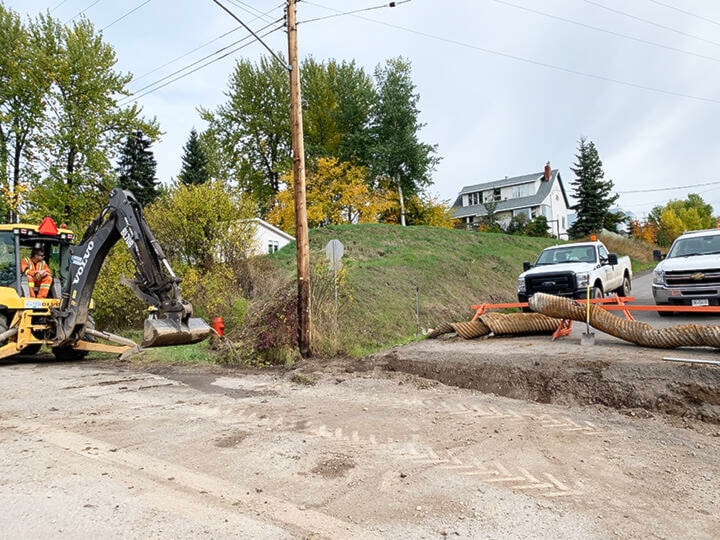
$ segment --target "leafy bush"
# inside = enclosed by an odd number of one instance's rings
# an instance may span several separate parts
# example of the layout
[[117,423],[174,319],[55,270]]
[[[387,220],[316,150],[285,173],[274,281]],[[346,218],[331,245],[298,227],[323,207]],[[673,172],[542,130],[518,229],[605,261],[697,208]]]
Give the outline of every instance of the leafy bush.
[[93,294],[95,306],[93,313],[97,327],[114,333],[125,329],[142,327],[143,321],[147,314],[148,306],[138,299],[130,289],[120,283],[121,274],[130,279],[134,277],[135,269],[134,262],[124,243],[120,243],[111,250],[102,267]]

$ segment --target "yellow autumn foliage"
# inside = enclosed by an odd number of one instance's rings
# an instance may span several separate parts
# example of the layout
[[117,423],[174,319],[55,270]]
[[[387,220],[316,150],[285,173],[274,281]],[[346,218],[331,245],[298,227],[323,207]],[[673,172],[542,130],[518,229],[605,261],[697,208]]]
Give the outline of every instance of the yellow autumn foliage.
[[[392,207],[394,203],[383,190],[370,190],[366,181],[367,171],[365,167],[357,166],[347,162],[341,162],[335,158],[320,158],[312,169],[308,169],[306,176],[306,203],[308,226],[312,228],[332,224],[363,223],[373,223],[378,221],[378,217]],[[292,174],[287,174],[281,179],[288,187],[277,194],[275,204],[266,217],[267,221],[293,235],[295,228],[294,188]]]

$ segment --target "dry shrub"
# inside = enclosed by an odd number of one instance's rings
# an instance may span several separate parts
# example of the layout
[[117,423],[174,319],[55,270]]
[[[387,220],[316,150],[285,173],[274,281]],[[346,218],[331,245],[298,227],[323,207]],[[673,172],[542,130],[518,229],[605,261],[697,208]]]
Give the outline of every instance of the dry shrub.
[[600,239],[606,246],[609,252],[621,255],[628,255],[632,259],[642,263],[648,263],[653,261],[652,251],[655,247],[639,238],[631,237],[625,237],[615,234],[606,234],[604,233],[600,235]]
[[[347,272],[345,266],[335,273],[323,259],[311,268],[311,308],[312,318],[311,345],[313,354],[321,356],[332,356],[346,352],[340,337],[340,322],[347,306],[351,300],[346,281]],[[337,287],[337,303],[335,297]]]
[[245,324],[239,332],[239,339],[254,355],[256,364],[291,365],[295,359],[298,335],[297,294],[293,286],[286,286],[261,302],[253,303],[247,315]]

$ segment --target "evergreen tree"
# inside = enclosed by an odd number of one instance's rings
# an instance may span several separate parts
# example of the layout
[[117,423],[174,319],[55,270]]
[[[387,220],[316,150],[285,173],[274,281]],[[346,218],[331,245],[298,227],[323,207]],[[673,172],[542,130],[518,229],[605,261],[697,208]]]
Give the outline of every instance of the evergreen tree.
[[571,169],[576,176],[575,180],[571,183],[574,188],[574,197],[579,201],[575,207],[577,214],[577,219],[568,231],[571,238],[578,238],[600,230],[608,220],[609,209],[620,196],[611,194],[614,185],[611,180],[605,181],[601,162],[596,148],[593,142],[581,137],[579,141],[578,153],[576,157],[577,161]]
[[198,185],[203,184],[209,180],[208,163],[207,155],[200,143],[197,131],[193,128],[191,131],[188,141],[184,147],[184,154],[182,158],[182,169],[179,175],[181,182],[187,185]]
[[116,171],[118,175],[118,187],[132,191],[140,203],[145,206],[153,202],[158,196],[156,173],[156,161],[150,147],[152,143],[141,131],[136,130],[129,135],[121,151]]

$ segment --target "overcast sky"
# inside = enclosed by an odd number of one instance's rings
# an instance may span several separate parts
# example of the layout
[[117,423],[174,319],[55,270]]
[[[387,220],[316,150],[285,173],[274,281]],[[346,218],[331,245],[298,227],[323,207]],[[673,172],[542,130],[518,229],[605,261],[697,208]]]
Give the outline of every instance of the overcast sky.
[[[354,60],[370,73],[388,58],[402,56],[410,60],[420,102],[423,142],[436,144],[441,158],[430,192],[453,202],[462,186],[541,171],[547,161],[560,170],[570,196],[577,141],[582,135],[596,143],[606,176],[614,182],[621,206],[641,218],[654,206],[695,192],[720,211],[720,166],[717,149],[720,114],[720,1],[708,0],[409,0],[388,8],[388,2],[369,0],[304,0],[298,6],[300,57],[311,55],[318,60]],[[191,128],[204,129],[196,107],[213,108],[222,103],[236,58],[256,59],[268,52],[259,42],[247,38],[248,32],[211,0],[3,0],[14,11],[33,16],[45,10],[64,23],[84,13],[117,51],[118,69],[135,74],[130,87],[147,116],[156,116],[165,134],[153,147],[158,164],[158,177],[165,182],[179,173],[182,151]],[[284,0],[218,0],[255,31],[283,17]],[[164,87],[158,87],[215,58],[201,59],[240,40],[239,50]],[[286,34],[281,29],[263,39],[274,50],[287,56]]]

